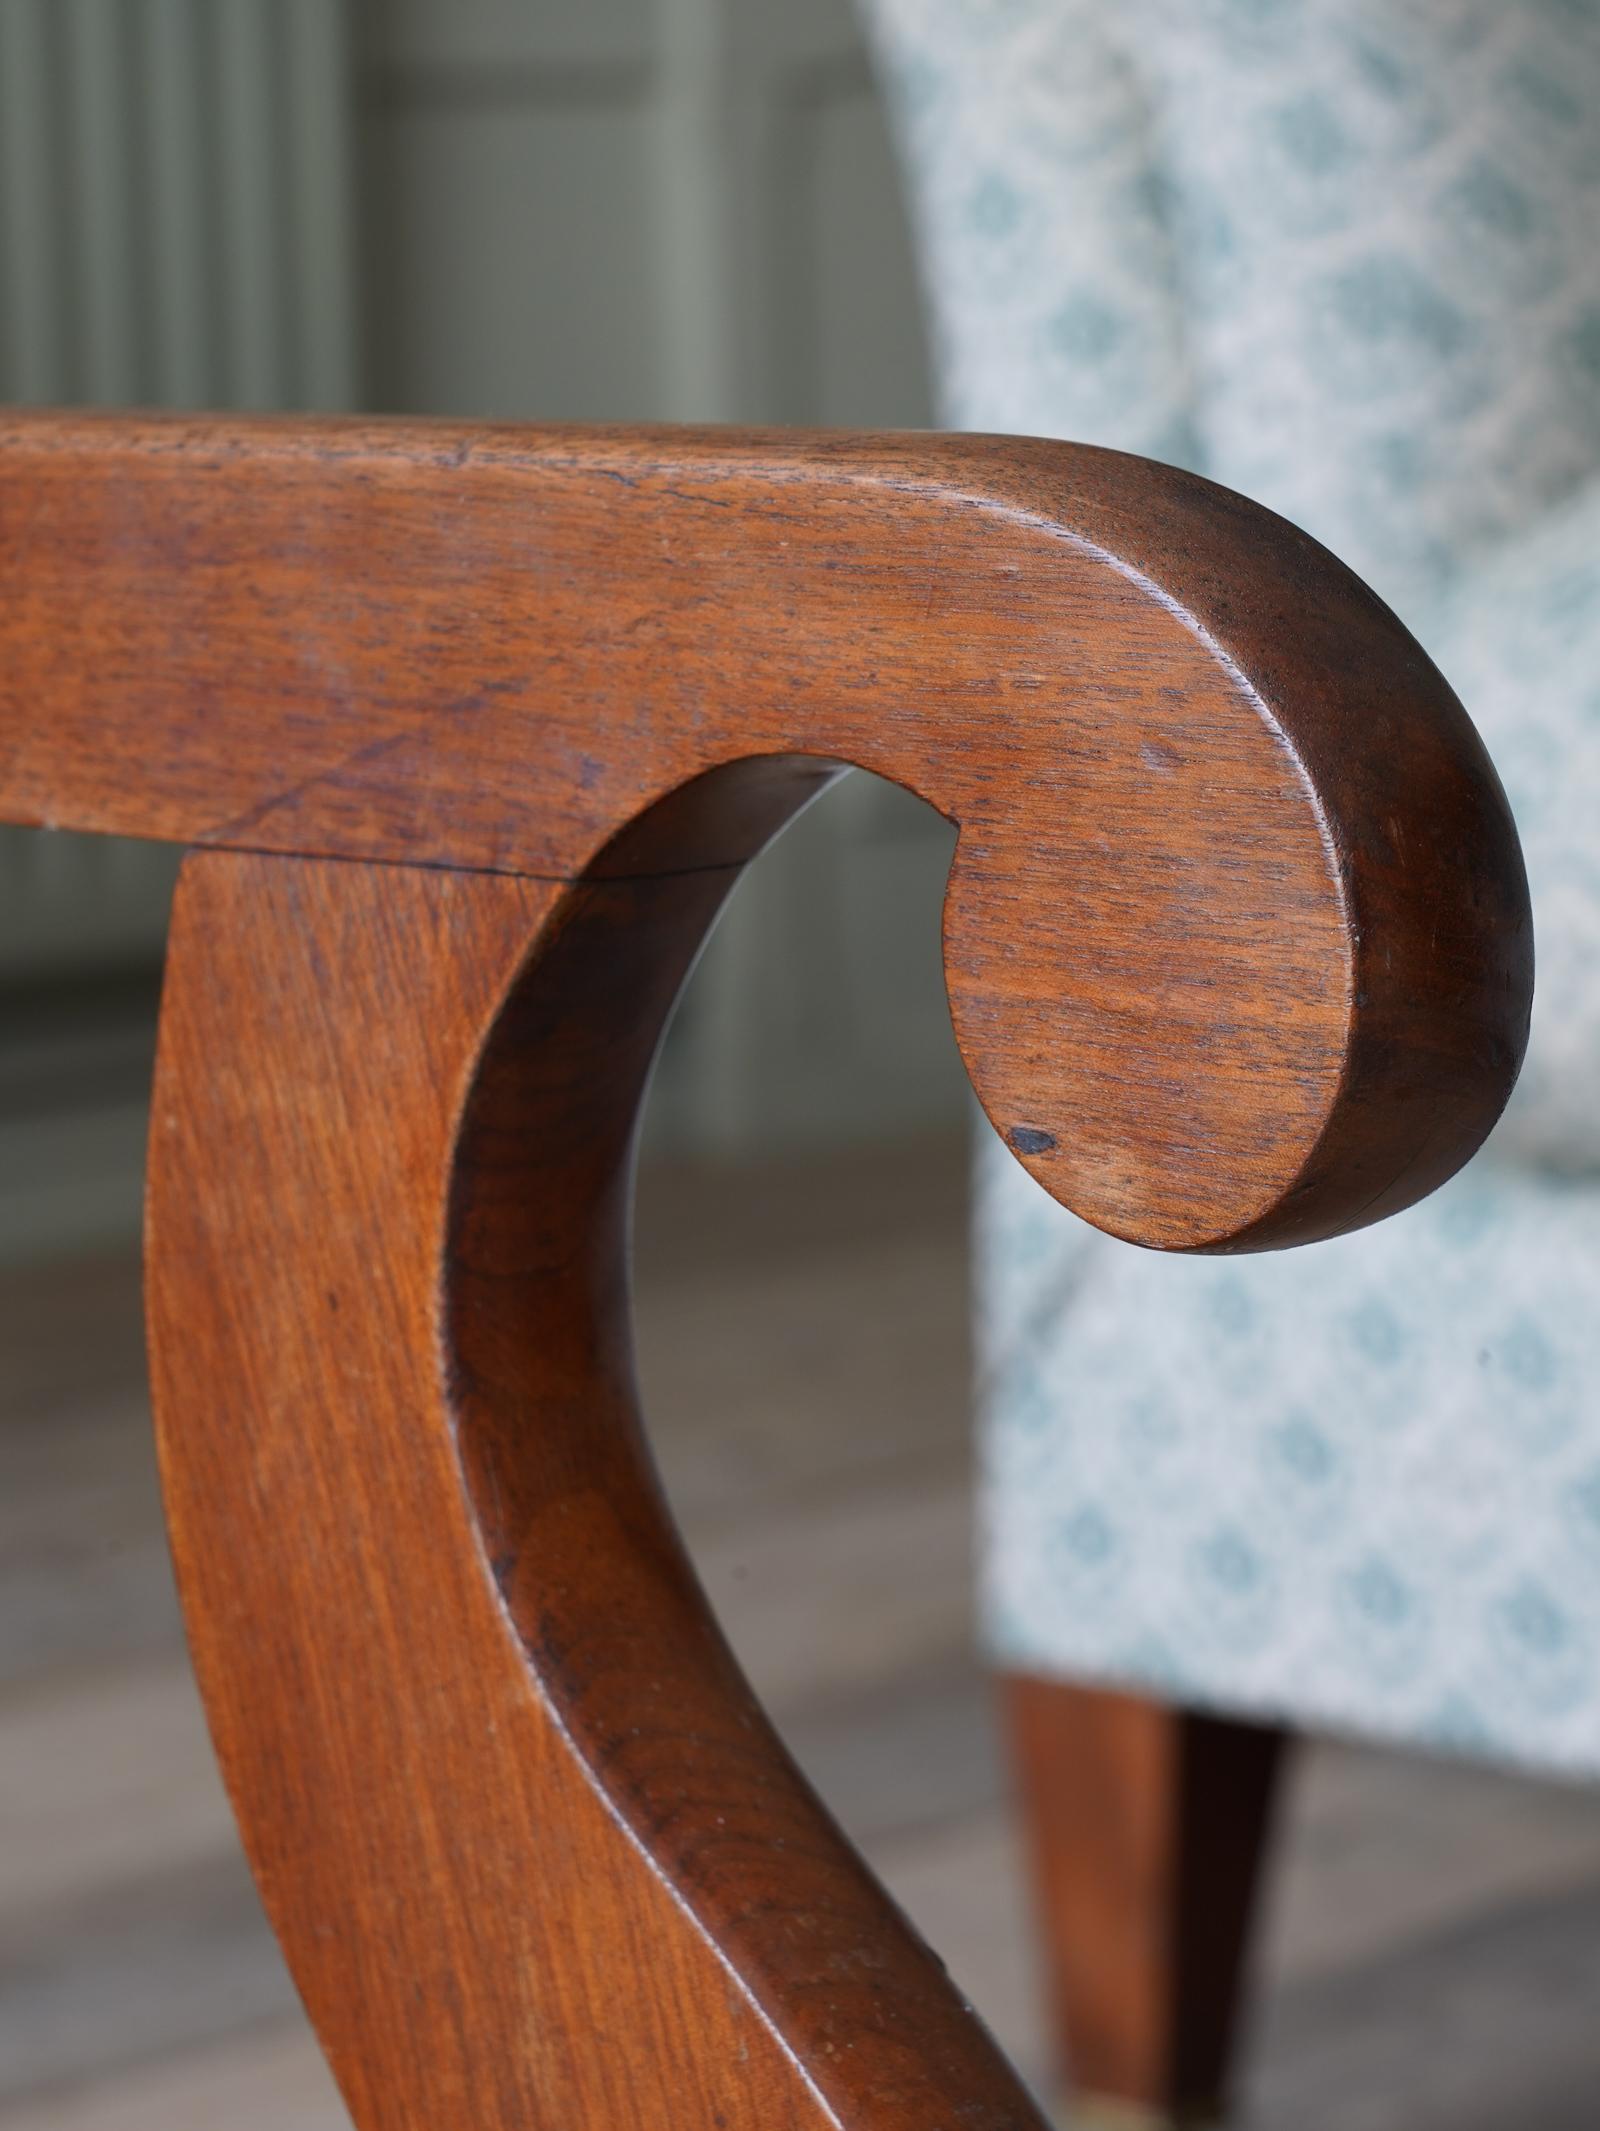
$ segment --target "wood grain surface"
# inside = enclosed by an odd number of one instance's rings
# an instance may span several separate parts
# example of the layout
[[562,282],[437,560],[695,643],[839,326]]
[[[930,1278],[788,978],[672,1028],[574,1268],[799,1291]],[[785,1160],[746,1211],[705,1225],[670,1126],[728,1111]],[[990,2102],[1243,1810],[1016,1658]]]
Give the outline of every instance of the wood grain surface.
[[[551,884],[380,867],[208,854],[186,865],[175,916],[152,1131],[147,1285],[163,1486],[196,1667],[247,1849],[297,1980],[359,2126],[374,2127],[874,2126],[981,2131],[1040,2123],[982,2028],[806,1789],[729,1658],[664,1511],[633,1411],[624,1265],[629,1072],[642,1072],[668,985],[632,995],[645,950],[606,965],[599,938],[641,893],[675,903],[698,883],[605,884],[598,913]],[[611,1028],[543,1041],[573,1011],[572,987],[606,991]],[[526,963],[540,920],[553,947]]]
[[190,841],[175,910],[152,1122],[147,1240],[148,1318],[165,1491],[196,1666],[246,1844],[290,1963],[362,2131],[695,2125],[997,2131],[1040,2123],[1011,2071],[795,1772],[728,1655],[660,1499],[636,1411],[629,1326],[628,1221],[634,1131],[654,1049],[679,984],[741,865],[847,761],[907,784],[959,825],[944,927],[951,1010],[975,1086],[1008,1141],[1058,1196],[1114,1232],[1169,1249],[1263,1248],[1339,1231],[1411,1201],[1466,1159],[1501,1108],[1521,1057],[1532,979],[1526,884],[1505,800],[1461,706],[1394,619],[1314,543],[1237,498],[1139,460],[1034,442],[41,418],[0,430],[0,817]]
[[[944,921],[952,1017],[978,1095],[1017,1154],[1055,1195],[1113,1233],[1164,1247],[1257,1247],[1337,1232],[1423,1196],[1478,1144],[1507,1096],[1525,1037],[1532,967],[1525,884],[1510,815],[1484,751],[1445,683],[1392,615],[1315,543],[1254,505],[1172,469],[1081,447],[994,439],[160,420],[15,416],[0,433],[0,817],[268,851],[566,878],[591,870],[740,864],[816,786],[816,758],[862,764],[916,790],[960,828]],[[602,848],[646,807],[709,773],[715,781],[608,860]]]
[[1229,2121],[1257,1898],[1271,1838],[1288,1735],[1274,1728],[1056,1679],[1011,1673],[1000,1682],[1029,1854],[1029,1878],[1043,1948],[1062,2080],[1080,2095],[1148,2112],[1153,2121],[1185,2126]]

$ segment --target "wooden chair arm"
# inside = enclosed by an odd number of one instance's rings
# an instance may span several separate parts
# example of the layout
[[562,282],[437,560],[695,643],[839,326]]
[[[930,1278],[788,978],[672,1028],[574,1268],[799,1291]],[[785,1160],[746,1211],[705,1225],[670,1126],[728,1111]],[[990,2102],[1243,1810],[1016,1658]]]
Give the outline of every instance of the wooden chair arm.
[[232,849],[564,880],[742,865],[841,761],[865,765],[919,792],[960,827],[945,921],[952,1015],[979,1097],[1023,1161],[1059,1197],[1113,1232],[1165,1247],[1252,1247],[1330,1233],[1423,1196],[1479,1142],[1507,1095],[1525,1033],[1531,946],[1516,835],[1491,767],[1446,684],[1389,612],[1311,540],[1245,501],[1171,469],[1082,447],[991,439],[657,431],[499,430],[411,424],[143,421],[85,415],[15,418],[3,438],[1,816]]
[[1491,765],[1448,687],[1389,612],[1314,542],[1234,495],[1137,459],[1034,441],[70,417],[10,417],[0,433],[0,818],[187,842],[173,923],[151,1136],[146,1278],[164,1486],[196,1665],[248,1850],[298,1982],[362,2131],[671,2124],[985,2131],[1040,2123],[1001,2058],[795,1772],[721,1642],[660,1498],[637,1419],[628,1346],[627,1215],[635,1118],[669,1004],[739,867],[846,762],[918,790],[960,829],[944,919],[951,1013],[978,1095],[1018,1155],[1056,1195],[1113,1233],[1172,1250],[1264,1248],[1340,1232],[1421,1197],[1474,1151],[1510,1092],[1527,1030],[1532,942],[1517,838]]

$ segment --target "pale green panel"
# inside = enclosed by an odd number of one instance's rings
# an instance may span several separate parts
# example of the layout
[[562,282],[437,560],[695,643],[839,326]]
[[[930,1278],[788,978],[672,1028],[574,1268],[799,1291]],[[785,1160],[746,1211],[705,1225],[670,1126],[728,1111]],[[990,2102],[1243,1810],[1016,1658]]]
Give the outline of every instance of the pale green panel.
[[841,54],[859,52],[862,32],[853,0],[703,0],[703,4],[720,11],[723,37],[741,61],[786,71],[835,64]]
[[804,335],[807,348],[806,412],[794,418],[843,427],[922,427],[931,423],[931,394],[911,238],[882,106],[868,79],[849,77],[803,104],[790,119],[798,135],[793,211],[804,217],[806,226],[794,263],[806,270],[786,290],[796,336]]
[[955,832],[919,799],[860,773],[831,789],[760,858],[741,881],[691,981],[661,1065],[647,1129],[654,1147],[687,1145],[723,1152],[913,1136],[961,1126],[968,1088],[951,1031],[943,983],[940,914]]
[[597,419],[649,416],[659,410],[647,241],[651,135],[646,112],[629,104],[559,109],[461,106],[448,102],[375,114],[369,120],[374,237],[373,368],[377,402],[387,409],[486,416]]
[[432,70],[465,65],[564,67],[638,61],[648,57],[653,47],[653,10],[648,0],[366,0],[360,15],[364,59],[380,64]]

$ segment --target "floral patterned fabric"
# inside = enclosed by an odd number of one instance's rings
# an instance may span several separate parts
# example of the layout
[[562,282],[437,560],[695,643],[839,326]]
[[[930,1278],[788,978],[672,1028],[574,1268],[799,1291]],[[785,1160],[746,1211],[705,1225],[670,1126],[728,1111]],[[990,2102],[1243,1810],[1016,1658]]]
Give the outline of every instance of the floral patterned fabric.
[[1351,1239],[1233,1262],[1166,1259],[1108,1242],[1053,1205],[996,1143],[982,1152],[977,1236],[986,1628],[1004,1663],[1127,1682],[1191,1701],[1499,1755],[1574,1775],[1600,1769],[1600,879],[1600,0],[869,0],[905,148],[947,413],[962,426],[1073,436],[1178,460],[1259,497],[1328,542],[1396,604],[1463,695],[1501,769],[1523,834],[1534,898],[1540,978],[1529,1063],[1508,1117],[1470,1170],[1420,1208]]

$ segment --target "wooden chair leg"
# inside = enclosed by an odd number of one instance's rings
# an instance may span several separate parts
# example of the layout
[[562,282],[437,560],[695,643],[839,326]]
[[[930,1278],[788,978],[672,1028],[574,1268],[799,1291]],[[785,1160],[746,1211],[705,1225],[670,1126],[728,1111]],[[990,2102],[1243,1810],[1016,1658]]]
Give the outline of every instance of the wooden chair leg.
[[1008,1675],[1002,1685],[1047,1959],[1051,2011],[1069,2079],[1078,2094],[1143,2109],[1177,2123],[1215,2122],[1224,2111],[1235,2047],[1253,1913],[1287,1735],[1279,1729],[1168,1707],[1135,1697],[1022,1675]]

